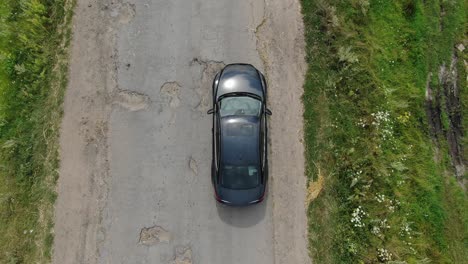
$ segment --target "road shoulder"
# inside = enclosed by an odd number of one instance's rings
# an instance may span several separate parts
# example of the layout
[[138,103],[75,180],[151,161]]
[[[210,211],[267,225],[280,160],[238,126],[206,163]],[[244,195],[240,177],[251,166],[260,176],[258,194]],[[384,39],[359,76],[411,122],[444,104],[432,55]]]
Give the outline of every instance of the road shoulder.
[[269,124],[270,137],[272,140],[270,144],[270,190],[273,201],[273,214],[275,249],[275,263],[310,263],[307,244],[306,187],[306,183],[303,138],[303,107],[301,98],[303,91],[303,82],[306,69],[302,15],[299,1],[285,1],[273,0],[266,2],[264,22],[258,27],[256,32],[258,40],[257,49],[264,63],[269,85],[269,100],[273,115]]
[[55,207],[55,233],[53,263],[96,263],[98,243],[104,239],[100,231],[101,211],[105,204],[107,189],[106,181],[108,176],[107,137],[107,122],[110,112],[110,99],[116,86],[114,60],[116,55],[114,50],[115,36],[112,26],[112,21],[108,11],[119,3],[112,4],[108,0],[97,3],[91,0],[77,1],[73,25],[73,35],[69,74],[69,82],[64,101],[64,116],[62,122],[60,134],[60,155],[61,159],[60,176],[57,186],[58,196]]

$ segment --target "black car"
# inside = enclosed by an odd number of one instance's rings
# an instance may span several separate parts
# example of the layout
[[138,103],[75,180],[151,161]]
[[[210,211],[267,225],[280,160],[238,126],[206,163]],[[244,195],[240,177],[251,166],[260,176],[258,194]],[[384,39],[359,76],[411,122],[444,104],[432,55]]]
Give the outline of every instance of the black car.
[[248,205],[261,202],[264,198],[268,174],[267,143],[267,115],[271,115],[271,111],[266,106],[266,95],[267,87],[264,75],[253,66],[249,64],[230,64],[218,73],[213,82],[213,108],[209,110],[207,114],[213,114],[212,143],[213,147],[212,170],[212,182],[214,187],[216,200],[227,205]]

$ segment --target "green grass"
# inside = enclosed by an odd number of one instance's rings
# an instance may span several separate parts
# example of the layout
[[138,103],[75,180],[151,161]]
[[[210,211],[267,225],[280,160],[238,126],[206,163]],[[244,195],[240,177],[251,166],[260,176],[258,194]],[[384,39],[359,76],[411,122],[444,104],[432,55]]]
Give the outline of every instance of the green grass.
[[[466,54],[454,50],[454,46],[466,38],[468,5],[463,1],[424,1],[420,0],[380,1],[355,0],[347,1],[302,0],[305,27],[307,60],[309,66],[304,87],[305,127],[307,174],[311,181],[317,180],[319,172],[325,179],[323,190],[309,206],[309,234],[311,255],[316,263],[378,263],[382,262],[405,263],[468,263],[468,199],[454,178],[445,140],[440,141],[440,159],[435,160],[435,146],[431,138],[425,110],[425,95],[427,76],[432,71],[431,86],[440,89],[437,77],[441,64],[449,65],[454,51],[461,58],[466,58]],[[458,64],[462,111],[466,115],[467,104],[466,70],[461,59]]]
[[0,263],[45,263],[50,262],[53,237],[53,204],[55,200],[55,182],[58,176],[58,133],[62,112],[62,99],[67,80],[67,72],[68,46],[70,38],[70,24],[74,2],[70,0],[2,0],[0,4],[0,214]]

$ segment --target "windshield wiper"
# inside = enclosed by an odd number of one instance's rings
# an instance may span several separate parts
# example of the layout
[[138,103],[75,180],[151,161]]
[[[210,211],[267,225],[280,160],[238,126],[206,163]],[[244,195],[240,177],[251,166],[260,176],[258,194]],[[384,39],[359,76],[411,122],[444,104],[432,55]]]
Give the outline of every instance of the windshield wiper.
[[241,96],[245,96],[253,98],[261,101],[261,97],[257,95],[251,93],[243,92],[232,92],[234,93],[225,94],[219,97],[219,101],[220,100],[224,98],[231,97]]

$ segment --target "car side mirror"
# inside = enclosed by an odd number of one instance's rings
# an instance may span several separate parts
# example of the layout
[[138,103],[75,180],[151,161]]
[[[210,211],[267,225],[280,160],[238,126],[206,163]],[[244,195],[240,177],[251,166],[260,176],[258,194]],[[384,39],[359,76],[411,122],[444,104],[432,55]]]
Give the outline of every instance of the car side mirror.
[[265,111],[266,114],[271,116],[272,114],[271,110],[267,108]]
[[213,114],[214,113],[214,109],[209,109],[207,112],[207,114]]

